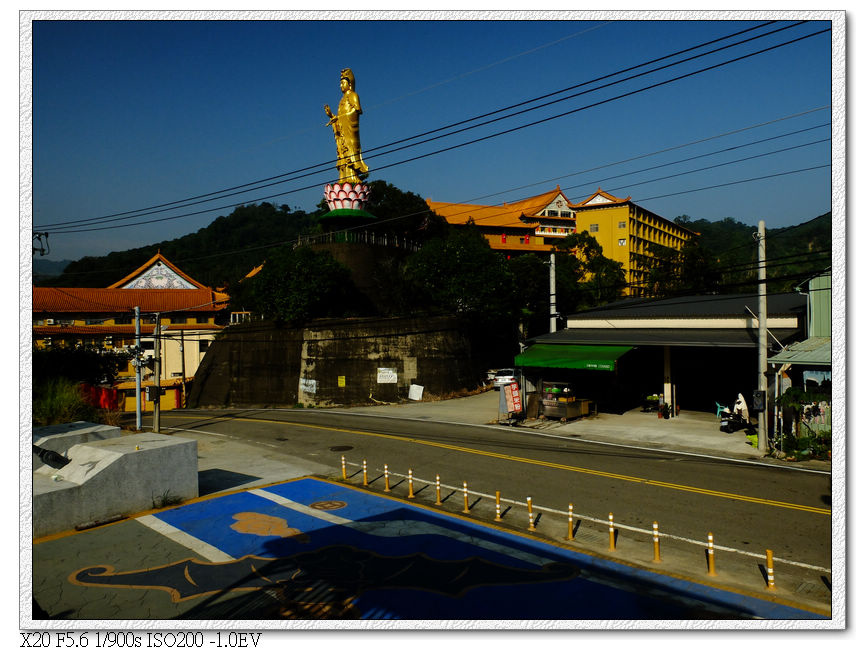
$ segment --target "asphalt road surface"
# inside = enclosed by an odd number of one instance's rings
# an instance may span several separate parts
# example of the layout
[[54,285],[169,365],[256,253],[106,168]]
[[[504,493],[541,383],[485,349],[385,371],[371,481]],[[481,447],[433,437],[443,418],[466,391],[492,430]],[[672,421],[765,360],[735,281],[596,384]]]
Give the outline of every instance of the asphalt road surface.
[[[435,501],[435,476],[440,475],[442,505],[461,512],[468,501],[470,515],[488,519],[495,516],[493,495],[500,491],[502,524],[524,529],[529,525],[527,499],[531,496],[536,533],[563,540],[569,530],[566,515],[570,503],[574,507],[576,540],[609,550],[608,516],[615,514],[617,553],[632,545],[651,558],[651,525],[658,521],[667,554],[679,548],[692,554],[711,532],[718,548],[753,571],[768,548],[779,563],[778,573],[802,571],[801,584],[831,589],[831,478],[823,473],[794,471],[781,467],[666,452],[605,446],[503,427],[445,424],[316,410],[232,409],[164,412],[161,417],[163,432],[188,430],[223,435],[262,447],[262,453],[278,453],[331,467],[330,478],[340,478],[343,457],[349,481],[362,483],[362,462],[367,461],[369,488],[407,496],[409,468],[413,475],[412,487],[419,500]],[[383,475],[385,463],[388,467],[387,486]]]

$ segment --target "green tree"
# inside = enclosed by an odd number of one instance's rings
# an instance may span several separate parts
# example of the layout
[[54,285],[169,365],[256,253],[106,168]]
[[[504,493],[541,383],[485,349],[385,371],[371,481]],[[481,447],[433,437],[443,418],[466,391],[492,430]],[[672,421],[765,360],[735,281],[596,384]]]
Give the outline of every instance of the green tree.
[[111,352],[90,347],[57,347],[44,349],[34,349],[32,356],[32,375],[34,387],[44,382],[58,378],[64,378],[74,382],[84,382],[94,385],[114,383],[120,370],[127,367],[131,355],[124,352]]
[[603,256],[601,244],[586,231],[570,234],[555,246],[557,308],[560,313],[567,313],[608,303],[619,299],[627,284],[622,264]]
[[718,291],[720,284],[720,274],[717,263],[700,244],[698,239],[693,239],[686,242],[680,251],[655,244],[650,244],[653,261],[644,287],[649,295],[657,297],[692,294],[704,294]]
[[406,261],[404,273],[415,296],[414,306],[429,305],[444,311],[486,320],[494,320],[513,317],[515,305],[513,297],[516,289],[513,276],[509,270],[506,258],[490,249],[488,242],[474,226],[451,229],[445,238],[432,239]]
[[516,291],[516,301],[519,307],[520,315],[521,339],[529,338],[549,331],[550,294],[549,277],[549,262],[542,257],[534,254],[523,254],[511,258],[508,262],[508,266],[517,286]]
[[250,283],[243,294],[244,306],[278,322],[293,326],[302,324],[313,318],[324,317],[338,317],[351,314],[358,300],[348,269],[340,264],[327,252],[317,251],[305,246],[294,248],[284,246],[271,255],[260,272],[246,282]]

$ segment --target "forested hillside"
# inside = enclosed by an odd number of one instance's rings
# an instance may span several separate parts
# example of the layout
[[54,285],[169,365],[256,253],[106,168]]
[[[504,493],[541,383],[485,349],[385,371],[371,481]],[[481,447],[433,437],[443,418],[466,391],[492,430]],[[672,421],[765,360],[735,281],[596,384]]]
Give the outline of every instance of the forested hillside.
[[243,276],[265,259],[269,247],[290,241],[314,229],[317,219],[303,211],[291,211],[286,205],[278,206],[267,203],[237,207],[229,216],[221,216],[206,227],[177,239],[157,243],[139,248],[115,252],[99,257],[85,257],[70,263],[61,275],[39,282],[43,286],[105,287],[121,279],[144,263],[159,251],[195,279],[211,287],[225,286]]
[[[791,290],[804,279],[831,266],[831,212],[791,227],[766,229],[766,250],[768,290],[774,292]],[[699,233],[698,244],[707,263],[706,273],[715,273],[718,280],[718,290],[723,293],[751,292],[755,287],[757,257],[756,228],[729,218],[713,222],[702,219],[693,221],[685,216],[674,219],[677,223]]]
[[[219,217],[206,227],[180,238],[99,257],[86,257],[68,264],[61,276],[35,279],[42,286],[105,287],[123,278],[159,251],[193,277],[211,287],[230,287],[283,244],[304,235],[320,232],[317,215],[327,210],[323,203],[315,214],[263,203],[238,207],[230,215]],[[687,249],[681,256],[685,272],[671,273],[662,266],[653,272],[651,287],[656,294],[717,292],[735,293],[755,291],[757,249],[755,239],[756,227],[728,218],[718,221],[694,220],[684,215],[676,218],[676,222],[698,233],[697,245]],[[831,265],[831,214],[827,213],[802,224],[789,227],[767,230],[767,266],[770,292],[790,290],[805,278]],[[379,217],[377,228],[402,235],[418,241],[444,236],[447,228],[443,220],[429,212],[425,203],[418,195],[400,190],[384,181],[373,181],[375,202],[367,208]]]

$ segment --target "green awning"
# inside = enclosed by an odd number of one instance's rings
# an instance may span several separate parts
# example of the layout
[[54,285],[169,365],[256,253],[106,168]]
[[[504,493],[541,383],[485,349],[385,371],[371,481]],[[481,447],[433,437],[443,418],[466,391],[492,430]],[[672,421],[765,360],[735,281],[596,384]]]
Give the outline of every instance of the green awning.
[[521,367],[559,368],[601,370],[612,371],[616,370],[616,361],[627,352],[631,350],[633,346],[570,345],[563,344],[534,344],[524,352],[515,357],[515,366]]

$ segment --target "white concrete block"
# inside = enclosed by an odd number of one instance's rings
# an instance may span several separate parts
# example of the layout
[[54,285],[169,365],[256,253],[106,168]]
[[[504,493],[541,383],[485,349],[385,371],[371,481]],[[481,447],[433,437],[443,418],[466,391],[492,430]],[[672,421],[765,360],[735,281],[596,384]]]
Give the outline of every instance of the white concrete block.
[[197,441],[154,433],[140,433],[75,445],[68,450],[69,464],[60,469],[43,466],[34,471],[33,536],[38,537],[73,529],[77,526],[106,520],[119,515],[124,516],[198,497]]

